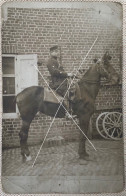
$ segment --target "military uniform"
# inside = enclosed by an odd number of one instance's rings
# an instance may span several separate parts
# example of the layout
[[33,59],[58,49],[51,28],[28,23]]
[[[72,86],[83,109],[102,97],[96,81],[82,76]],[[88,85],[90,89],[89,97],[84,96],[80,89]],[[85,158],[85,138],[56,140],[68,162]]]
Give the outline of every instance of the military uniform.
[[47,62],[47,67],[49,71],[51,76],[51,80],[52,80],[50,84],[50,87],[55,90],[57,89],[57,91],[56,91],[59,95],[64,96],[66,92],[68,87],[67,83],[68,83],[66,78],[68,77],[67,73],[65,72],[63,67],[61,65],[60,67],[56,57],[51,57]]

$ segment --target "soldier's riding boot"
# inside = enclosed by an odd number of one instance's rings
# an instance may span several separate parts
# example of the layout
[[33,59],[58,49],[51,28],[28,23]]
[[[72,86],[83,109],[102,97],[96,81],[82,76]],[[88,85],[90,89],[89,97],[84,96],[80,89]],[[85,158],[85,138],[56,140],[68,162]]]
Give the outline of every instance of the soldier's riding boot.
[[68,112],[67,111],[65,117],[67,118],[71,117],[70,116],[69,112],[68,114],[69,110],[69,102],[67,98],[65,98],[64,101],[64,105],[66,109]]
[[82,99],[81,94],[80,88],[78,84],[77,83],[75,84],[76,88],[75,99],[77,100],[81,100]]
[[67,111],[68,110],[69,112],[69,103],[68,98],[65,98],[64,101],[64,105]]
[[70,102],[69,101],[67,97],[64,101],[64,103],[65,107],[68,112],[67,111],[65,117],[68,119],[75,118],[76,116],[77,115],[73,115],[72,112],[72,108],[70,106]]

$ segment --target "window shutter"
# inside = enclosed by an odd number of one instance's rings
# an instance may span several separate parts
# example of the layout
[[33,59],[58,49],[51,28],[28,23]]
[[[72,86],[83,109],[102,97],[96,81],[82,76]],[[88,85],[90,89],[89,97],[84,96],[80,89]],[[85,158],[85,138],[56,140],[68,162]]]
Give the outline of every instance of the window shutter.
[[31,86],[38,85],[38,73],[36,69],[35,70],[35,66],[37,66],[37,56],[36,54],[32,55],[34,54],[30,55],[17,55],[16,60],[16,94],[17,94],[23,90],[24,89]]

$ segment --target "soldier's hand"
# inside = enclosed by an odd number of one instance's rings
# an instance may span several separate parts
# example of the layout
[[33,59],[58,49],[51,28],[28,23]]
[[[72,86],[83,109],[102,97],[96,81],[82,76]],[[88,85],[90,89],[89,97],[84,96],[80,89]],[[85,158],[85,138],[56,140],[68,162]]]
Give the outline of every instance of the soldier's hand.
[[71,73],[66,74],[69,76],[67,77],[72,77],[74,75]]

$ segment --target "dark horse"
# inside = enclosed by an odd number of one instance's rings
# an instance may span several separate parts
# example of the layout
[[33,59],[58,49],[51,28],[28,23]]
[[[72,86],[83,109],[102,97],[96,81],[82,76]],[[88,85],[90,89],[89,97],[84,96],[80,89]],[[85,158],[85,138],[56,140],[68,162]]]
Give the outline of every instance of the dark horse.
[[[118,83],[119,79],[119,77],[115,70],[110,64],[111,57],[110,56],[108,52],[106,52],[101,61],[94,64],[84,75],[78,83],[80,88],[81,95],[81,99],[79,99],[75,98],[72,103],[72,106],[74,114],[76,114],[79,119],[79,124],[81,129],[84,133],[80,132],[80,138],[78,154],[81,159],[88,159],[88,155],[86,151],[85,143],[87,138],[83,135],[88,133],[87,132],[90,118],[94,112],[95,110],[95,100],[100,88],[100,82],[102,77],[108,79],[113,84],[114,84]],[[21,153],[24,159],[29,160],[30,154],[27,143],[28,135],[29,128],[31,123],[35,116],[38,111],[50,116],[55,116],[55,114],[58,108],[57,104],[53,103],[48,103],[43,101],[44,95],[44,88],[41,86],[33,86],[23,90],[22,92],[17,95],[16,100],[22,120],[22,125],[20,133],[19,133],[21,149]],[[63,118],[65,115],[65,110],[61,105],[61,107],[56,116],[58,118]]]

